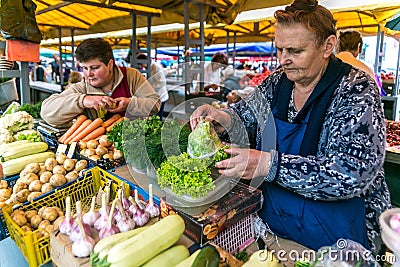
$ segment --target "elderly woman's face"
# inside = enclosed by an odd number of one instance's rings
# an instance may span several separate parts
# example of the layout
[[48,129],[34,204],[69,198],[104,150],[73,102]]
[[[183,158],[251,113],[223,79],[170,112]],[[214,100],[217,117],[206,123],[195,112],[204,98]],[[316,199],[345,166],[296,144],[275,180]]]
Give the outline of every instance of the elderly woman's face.
[[306,83],[315,80],[323,71],[327,63],[327,59],[332,51],[326,51],[326,46],[325,44],[320,47],[318,47],[315,34],[301,24],[297,23],[290,25],[283,25],[277,24],[275,28],[275,42],[279,62],[286,74],[289,80],[299,83]]

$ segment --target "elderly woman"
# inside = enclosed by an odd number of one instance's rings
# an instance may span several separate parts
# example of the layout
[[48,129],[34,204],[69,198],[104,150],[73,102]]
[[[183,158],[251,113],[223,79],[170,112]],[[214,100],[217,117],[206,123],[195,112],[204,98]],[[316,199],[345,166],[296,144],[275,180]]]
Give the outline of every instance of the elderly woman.
[[[244,144],[249,143],[251,147],[243,148],[233,147],[226,150],[233,158],[216,163],[220,173],[230,177],[239,175],[244,179],[252,180],[261,178],[264,201],[259,216],[278,236],[291,239],[305,246],[314,249],[333,244],[342,238],[351,239],[378,253],[382,245],[378,221],[379,214],[391,206],[390,197],[383,170],[385,137],[384,116],[379,91],[371,76],[337,59],[332,53],[337,41],[335,21],[330,11],[319,5],[316,0],[295,0],[293,4],[275,12],[275,40],[280,68],[265,79],[258,88],[245,99],[226,110],[217,110],[208,105],[201,106],[191,114],[191,127],[195,127],[201,117],[212,122],[222,138],[230,138],[231,142]],[[276,141],[270,137],[271,125],[276,127]],[[271,124],[270,116],[274,118]]]
[[48,124],[58,127],[63,127],[74,118],[82,113],[93,119],[97,116],[99,109],[107,110],[107,116],[111,116],[116,113],[133,117],[145,117],[157,113],[160,107],[160,100],[159,96],[141,73],[137,69],[116,66],[111,46],[107,41],[97,38],[84,40],[77,48],[75,53],[78,60],[83,67],[84,81],[69,85],[68,89],[59,94],[54,94],[43,101],[41,109],[41,116]]

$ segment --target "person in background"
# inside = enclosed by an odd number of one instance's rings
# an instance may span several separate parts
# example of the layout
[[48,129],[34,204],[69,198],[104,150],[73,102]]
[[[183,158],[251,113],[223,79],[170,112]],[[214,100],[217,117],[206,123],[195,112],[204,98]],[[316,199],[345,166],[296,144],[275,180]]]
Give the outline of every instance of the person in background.
[[216,90],[222,83],[221,76],[221,69],[225,67],[228,63],[228,59],[225,53],[218,52],[213,55],[211,62],[207,63],[204,67],[204,91],[208,91],[208,90],[212,89]]
[[52,70],[52,81],[53,81],[58,84],[60,84],[60,62],[59,55],[57,54],[53,54],[53,58],[54,60],[50,63]]
[[67,87],[66,85],[65,89],[69,89],[67,88],[72,84],[78,83],[78,82],[82,81],[82,77],[81,73],[80,73],[77,71],[71,71],[69,77]]
[[231,67],[227,67],[223,72],[224,79],[223,82],[223,86],[221,92],[221,94],[223,101],[227,101],[227,95],[233,90],[237,90],[241,89],[240,81],[240,77],[237,77],[233,74],[235,74],[235,70]]
[[375,78],[375,75],[372,69],[363,62],[357,59],[358,55],[362,52],[363,44],[362,36],[359,31],[351,29],[346,30],[339,32],[337,47],[336,49],[337,51],[336,57],[342,60],[342,61],[362,70],[369,74],[371,77]]
[[[38,81],[47,82],[47,72],[44,66],[43,66],[41,61],[39,62],[35,62],[35,67],[31,72],[31,77],[32,81]],[[34,72],[36,72],[36,76],[35,74]]]
[[[169,98],[167,87],[167,81],[165,76],[164,69],[161,64],[159,64],[156,62],[152,61],[151,64],[151,70],[150,77],[148,80],[160,97],[161,102],[161,106],[158,115],[162,121],[164,112],[165,104]],[[147,60],[148,58],[149,57],[145,54],[141,53],[136,56],[137,59],[143,59]],[[142,68],[147,69],[147,64],[142,64],[138,67]]]
[[[372,77],[366,73],[336,58],[333,53],[337,41],[336,32],[336,22],[331,12],[314,0],[294,0],[293,4],[275,12],[275,42],[280,68],[271,74],[253,91],[244,99],[224,110],[218,110],[209,105],[202,105],[192,113],[190,120],[191,128],[195,128],[201,117],[213,123],[222,140],[237,144],[226,150],[233,157],[215,164],[221,175],[259,181],[263,196],[263,205],[255,221],[261,236],[269,229],[280,237],[291,239],[309,248],[316,250],[323,246],[330,246],[342,239],[350,239],[369,249],[376,255],[386,251],[380,236],[379,215],[391,206],[390,195],[385,179],[383,165],[385,157],[385,120],[379,90]],[[271,134],[275,125],[276,136]]]
[[112,49],[108,42],[100,38],[88,39],[79,44],[75,53],[77,59],[81,64],[83,69],[84,79],[80,82],[70,85],[68,89],[59,94],[53,94],[42,102],[41,117],[49,124],[56,127],[64,127],[80,114],[84,114],[93,119],[98,117],[98,111],[103,110],[107,111],[105,119],[117,113],[123,116],[134,117],[146,117],[154,114],[158,112],[160,107],[160,98],[153,88],[138,70],[130,68],[119,67],[115,65]]

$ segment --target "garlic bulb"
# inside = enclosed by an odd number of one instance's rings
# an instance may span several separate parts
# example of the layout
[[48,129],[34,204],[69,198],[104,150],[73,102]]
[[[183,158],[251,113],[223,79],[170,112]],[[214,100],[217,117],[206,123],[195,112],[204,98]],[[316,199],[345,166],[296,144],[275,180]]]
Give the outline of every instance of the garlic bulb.
[[152,218],[159,216],[160,213],[160,209],[158,205],[154,203],[153,197],[152,184],[149,184],[149,200],[145,208],[145,212],[146,210],[149,214],[151,219]]
[[65,217],[64,221],[60,223],[59,229],[62,234],[70,235],[71,232],[75,224],[75,220],[71,215],[71,205],[70,203],[71,201],[69,196],[67,196],[66,199],[66,210]]
[[88,224],[88,225],[93,227],[96,220],[100,217],[99,213],[94,210],[95,206],[95,201],[96,197],[94,195],[92,198],[91,207],[89,211],[83,215],[82,219],[84,223]]

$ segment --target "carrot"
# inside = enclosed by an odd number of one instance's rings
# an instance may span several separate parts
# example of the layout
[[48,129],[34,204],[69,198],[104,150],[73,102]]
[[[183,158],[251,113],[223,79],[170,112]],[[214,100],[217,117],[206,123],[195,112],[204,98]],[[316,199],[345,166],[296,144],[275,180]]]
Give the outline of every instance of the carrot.
[[82,140],[87,141],[94,139],[95,139],[100,136],[104,134],[106,130],[104,127],[101,126],[99,127],[84,137]]
[[116,121],[106,128],[106,132],[110,132],[114,126],[115,126],[121,122],[126,118],[124,117],[119,118],[117,121]]
[[67,131],[60,137],[58,141],[62,143],[64,143],[67,138],[76,131],[79,127],[87,118],[85,115],[79,115],[76,119],[75,121]]
[[100,118],[96,118],[92,123],[81,132],[72,139],[72,141],[79,141],[81,140],[90,133],[98,128],[102,126],[103,120]]
[[106,128],[113,124],[116,121],[121,118],[121,115],[120,114],[116,114],[114,115],[103,123],[102,126],[102,127]]
[[67,138],[64,142],[64,144],[68,144],[71,143],[72,139],[81,132],[92,123],[92,120],[90,119],[88,119],[84,121],[76,131]]

